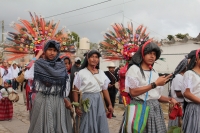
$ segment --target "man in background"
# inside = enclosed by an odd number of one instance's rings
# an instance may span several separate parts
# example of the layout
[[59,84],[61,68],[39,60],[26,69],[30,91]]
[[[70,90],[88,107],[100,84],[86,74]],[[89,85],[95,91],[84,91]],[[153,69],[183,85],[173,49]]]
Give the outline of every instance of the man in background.
[[[115,83],[118,82],[117,75],[115,73],[115,67],[116,67],[114,63],[112,62],[106,67],[108,67],[108,71],[105,71],[106,76],[108,77],[111,82],[110,82],[108,86],[108,90],[110,98],[113,108],[114,108],[115,103],[116,95],[117,90],[115,86]],[[112,116],[112,117],[116,117],[113,113]]]
[[[115,69],[115,75],[116,75],[119,82],[120,79],[119,72],[122,67],[124,67],[124,65],[125,64],[121,63],[118,68]],[[119,99],[119,104],[123,104],[123,101],[121,95],[120,96],[118,89],[116,93],[118,94],[116,94]]]
[[75,73],[76,73],[80,70],[81,64],[81,58],[80,57],[76,57],[75,60],[75,62],[71,69],[70,77],[71,89],[72,91],[74,78],[75,77]]
[[16,80],[17,76],[18,78],[18,73],[20,72],[18,66],[17,68],[17,63],[15,62],[14,61],[11,67],[12,75],[13,80],[12,78],[12,86],[14,90],[17,90],[19,84],[18,83]]

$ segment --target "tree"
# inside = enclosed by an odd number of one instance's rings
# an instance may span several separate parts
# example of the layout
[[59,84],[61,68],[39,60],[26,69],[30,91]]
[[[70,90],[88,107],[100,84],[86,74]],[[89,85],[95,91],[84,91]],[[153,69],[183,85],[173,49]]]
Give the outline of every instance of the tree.
[[98,44],[96,43],[92,43],[91,41],[90,45],[90,49],[98,49]]
[[186,37],[188,35],[190,35],[188,33],[184,34],[179,33],[175,35],[177,38],[182,39]]
[[172,35],[168,35],[167,37],[170,41],[173,37]]
[[79,43],[80,39],[79,35],[75,32],[71,31],[73,32],[68,33],[68,40],[69,38],[67,45],[76,44],[77,47],[79,47]]
[[[186,36],[190,36],[189,35],[188,33],[184,34],[179,33],[175,35],[177,38],[182,39],[186,37]],[[168,35],[167,37],[170,41],[173,37],[173,35]]]

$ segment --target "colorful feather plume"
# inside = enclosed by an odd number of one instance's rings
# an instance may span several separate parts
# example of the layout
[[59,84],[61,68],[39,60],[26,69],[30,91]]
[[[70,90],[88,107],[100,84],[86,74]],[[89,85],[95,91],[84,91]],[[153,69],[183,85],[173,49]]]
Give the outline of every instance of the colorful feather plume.
[[8,47],[5,51],[13,52],[18,53],[16,52],[23,53],[36,53],[34,52],[41,48],[42,45],[46,40],[53,39],[61,43],[61,52],[75,52],[76,50],[74,45],[69,43],[71,42],[71,38],[69,38],[67,32],[64,31],[64,27],[62,30],[57,31],[59,25],[59,21],[56,23],[55,24],[53,20],[46,22],[44,18],[40,16],[41,17],[37,16],[34,12],[34,17],[31,12],[29,12],[31,19],[30,21],[22,19],[20,19],[18,20],[22,23],[21,24],[17,23],[15,23],[14,22],[13,27],[16,31],[17,32],[8,32],[8,37],[6,38],[10,41],[12,41],[15,43],[12,47]]
[[100,47],[102,50],[104,60],[105,59],[114,60],[119,59],[117,60],[121,60],[123,59],[129,61],[132,56],[138,49],[140,45],[141,45],[148,40],[149,40],[148,34],[145,33],[147,28],[142,25],[140,25],[136,30],[134,34],[133,29],[133,25],[132,23],[128,23],[128,27],[126,29],[122,24],[118,24],[116,23],[111,25],[114,31],[114,32],[109,30],[107,34],[106,32],[104,36],[105,40],[101,42],[100,43]]

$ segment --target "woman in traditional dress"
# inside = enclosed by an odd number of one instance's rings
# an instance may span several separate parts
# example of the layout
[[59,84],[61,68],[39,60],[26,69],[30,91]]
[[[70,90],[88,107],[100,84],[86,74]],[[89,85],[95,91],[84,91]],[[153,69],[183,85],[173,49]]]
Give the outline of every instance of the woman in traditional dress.
[[184,85],[183,83],[184,88],[183,88],[182,92],[186,101],[187,101],[187,105],[185,111],[184,110],[183,127],[183,132],[186,133],[199,133],[200,131],[200,124],[199,126],[200,117],[199,112],[200,114],[200,55],[199,50],[196,51],[192,51],[190,54],[190,62],[188,66],[188,70],[184,73],[183,80]]
[[0,91],[2,97],[0,101],[0,120],[11,120],[13,116],[13,105],[12,100],[11,102],[8,98],[9,94],[13,92],[16,93],[17,93],[11,86],[11,80],[5,79],[4,84],[4,89],[3,87]]
[[[68,105],[68,101],[70,101],[69,95],[70,96],[71,96],[71,92],[70,87],[71,89],[70,80],[70,71],[72,63],[71,62],[70,58],[66,56],[65,55],[62,59],[64,62],[66,69],[66,70],[68,74],[69,75],[67,80],[66,83],[66,90],[64,96],[65,97],[64,100],[66,104],[66,108],[67,107],[65,111],[67,121],[66,121],[68,133],[73,133],[73,129],[69,127],[72,127],[72,122],[71,115],[72,105],[69,103]],[[70,110],[68,109],[69,107],[70,109]]]
[[[131,104],[139,104],[137,103],[143,104],[145,99],[146,92],[148,92],[148,96],[146,102],[150,109],[147,121],[147,124],[144,132],[147,133],[166,133],[167,131],[164,119],[163,113],[160,106],[159,102],[170,103],[176,103],[176,100],[172,98],[163,96],[161,94],[163,87],[162,87],[169,79],[171,75],[159,77],[158,73],[152,68],[153,65],[157,59],[159,59],[161,52],[160,48],[154,43],[149,41],[142,45],[139,49],[133,56],[130,62],[129,67],[129,68],[126,74],[125,85],[125,91],[129,93],[132,97]],[[149,82],[150,79],[150,84]]]
[[89,112],[84,112],[82,107],[81,111],[78,107],[75,108],[76,114],[80,117],[80,133],[109,133],[108,123],[107,120],[106,116],[106,112],[104,108],[104,102],[102,97],[100,93],[103,92],[103,95],[107,102],[109,106],[108,105],[108,110],[112,115],[113,109],[108,92],[107,88],[110,81],[103,71],[99,69],[100,54],[97,50],[93,50],[89,52],[88,52],[81,67],[82,68],[77,74],[74,80],[74,84],[73,97],[75,102],[78,102],[78,91],[82,93],[82,100],[89,99]]
[[[188,59],[186,58],[184,58],[178,65],[176,68],[174,72],[174,76],[176,76],[172,79],[171,84],[171,97],[172,97],[178,101],[176,102],[179,102],[181,106],[183,106],[184,100],[183,96],[181,92],[183,88],[183,75],[185,72],[187,68],[188,63]],[[171,128],[169,127],[176,126],[180,126],[179,123],[179,119],[178,116],[175,120],[171,120],[169,119],[168,127]]]
[[66,89],[66,81],[68,77],[65,66],[64,62],[59,58],[60,48],[60,44],[54,40],[50,40],[45,43],[43,51],[44,51],[44,58],[41,58],[35,61],[34,65],[32,69],[34,70],[34,88],[37,92],[36,96],[33,102],[33,106],[31,110],[30,128],[29,129],[28,133],[68,133],[67,124],[66,125],[65,105],[70,108],[72,107],[67,105],[71,103],[68,101],[64,101],[64,96]]
[[0,68],[0,71],[1,77],[3,80],[2,85],[1,83],[2,87],[4,82],[7,78],[7,80],[11,80],[12,78],[12,73],[11,68],[8,67],[8,61],[7,60],[3,60],[3,64]]
[[72,99],[72,98],[71,94],[72,96],[71,92],[70,87],[71,89],[70,85],[71,81],[70,80],[70,76],[72,63],[70,58],[68,56],[64,56],[63,58],[62,56],[62,60],[63,60],[65,64],[66,70],[69,76],[67,80],[66,90],[67,88],[68,90],[67,91],[68,93],[66,95],[67,98],[69,95],[71,101]]

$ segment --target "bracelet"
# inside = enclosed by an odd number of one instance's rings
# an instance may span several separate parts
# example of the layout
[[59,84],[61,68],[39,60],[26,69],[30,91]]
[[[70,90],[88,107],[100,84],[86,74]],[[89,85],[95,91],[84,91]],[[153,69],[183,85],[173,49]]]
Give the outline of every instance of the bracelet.
[[36,58],[35,56],[34,58],[31,59],[35,61],[36,59]]
[[154,83],[156,82],[151,83],[152,90],[153,89],[157,87],[158,86]]

